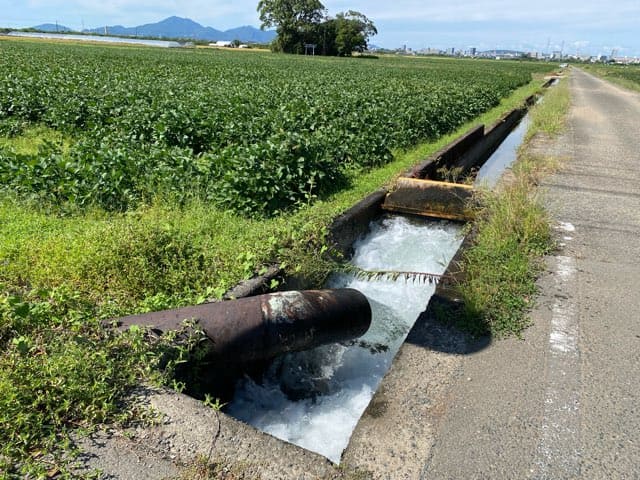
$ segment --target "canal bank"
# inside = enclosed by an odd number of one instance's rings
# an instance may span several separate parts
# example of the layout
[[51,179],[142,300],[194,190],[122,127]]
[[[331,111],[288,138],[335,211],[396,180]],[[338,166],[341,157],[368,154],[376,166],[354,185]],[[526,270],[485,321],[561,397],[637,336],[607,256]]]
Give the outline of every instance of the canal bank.
[[[304,464],[305,461],[312,461],[313,466],[301,467],[301,471],[306,473],[298,475],[289,469],[285,472],[280,468],[278,471],[279,460],[278,462],[279,455],[275,455],[269,454],[260,461],[260,455],[266,453],[264,447],[271,444],[262,442],[259,439],[264,437],[256,436],[251,431],[242,431],[243,435],[238,435],[242,429],[239,425],[234,425],[227,417],[219,416],[223,419],[220,424],[221,426],[224,422],[225,428],[220,428],[217,432],[213,429],[213,442],[209,451],[210,453],[215,455],[214,460],[218,456],[227,457],[232,451],[235,452],[234,461],[242,463],[246,462],[256,467],[260,466],[264,470],[259,470],[264,475],[268,475],[268,478],[319,478],[319,468],[328,468],[328,462],[324,461],[317,462],[311,460],[314,456],[307,452],[301,455],[289,446],[280,446],[277,450],[285,451],[289,450],[289,454],[283,456],[290,462],[289,466]],[[455,355],[457,346],[449,344],[452,343],[442,335],[430,339],[428,344],[423,340],[418,339],[411,333],[407,343],[415,343],[424,349],[426,345],[430,345],[435,350],[440,349],[445,354],[451,354]],[[190,449],[185,450],[177,445],[185,442],[190,435],[183,431],[175,435],[169,435],[173,452],[179,452],[179,457],[184,458],[190,451]],[[172,416],[165,411],[172,411],[172,406],[165,406],[164,410],[157,400],[163,395],[152,395],[151,401],[158,410],[164,411],[168,418]],[[393,447],[397,442],[403,448],[406,446],[411,449],[411,442],[405,443],[395,438],[387,438],[387,444]],[[195,430],[193,423],[186,419],[176,419],[174,415],[174,419],[169,422],[182,423],[183,426],[190,425],[191,429]],[[383,414],[382,403],[373,401],[373,408],[375,415]],[[196,451],[203,452],[208,445],[209,439],[204,439],[200,441]],[[349,462],[345,461],[343,466],[340,471],[343,473],[351,470]],[[423,371],[422,379],[419,374],[414,377],[417,382],[424,382],[426,379]],[[140,446],[148,441],[151,445],[155,445],[151,434]],[[487,345],[477,345],[473,348],[483,348]],[[240,446],[237,441],[238,437],[242,438]],[[437,376],[436,368],[433,373],[433,377]],[[278,475],[273,474],[275,468],[278,472]],[[266,467],[265,462],[270,463],[269,467]],[[334,469],[332,475],[337,475],[336,471]],[[384,471],[394,471],[392,468]],[[429,372],[430,379],[433,372]],[[288,455],[295,455],[289,459]],[[207,428],[213,426],[209,424]],[[273,450],[272,447],[267,450]],[[166,434],[166,429],[159,429],[164,430]],[[447,375],[451,372],[446,372]]]

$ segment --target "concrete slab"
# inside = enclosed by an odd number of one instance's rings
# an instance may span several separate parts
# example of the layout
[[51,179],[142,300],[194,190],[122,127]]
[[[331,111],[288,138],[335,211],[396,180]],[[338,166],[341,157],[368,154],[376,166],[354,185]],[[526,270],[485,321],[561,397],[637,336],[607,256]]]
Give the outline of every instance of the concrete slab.
[[343,463],[371,471],[374,479],[404,479],[419,478],[436,436],[437,424],[450,407],[451,400],[447,393],[452,382],[458,375],[461,355],[483,346],[471,342],[469,338],[455,329],[444,326],[425,313],[417,322],[395,359],[392,366],[357,426],[342,459]]
[[78,439],[78,445],[84,452],[79,461],[79,471],[100,469],[104,479],[145,479],[178,478],[195,465],[199,458],[208,462],[229,465],[241,472],[240,478],[263,479],[330,479],[353,478],[354,472],[346,468],[340,469],[323,457],[272,437],[217,411],[190,397],[170,391],[147,388],[137,392],[133,401],[151,408],[159,420],[155,425],[98,433],[90,437]]

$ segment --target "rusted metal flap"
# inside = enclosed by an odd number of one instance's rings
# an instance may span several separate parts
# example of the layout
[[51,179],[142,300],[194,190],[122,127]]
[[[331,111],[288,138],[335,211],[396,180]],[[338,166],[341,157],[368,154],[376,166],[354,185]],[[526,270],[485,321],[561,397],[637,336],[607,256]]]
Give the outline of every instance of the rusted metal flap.
[[473,215],[469,203],[474,193],[473,187],[469,185],[407,178],[402,178],[397,181],[396,189],[388,195],[383,206],[384,210],[415,214],[425,216],[465,221],[472,219]]

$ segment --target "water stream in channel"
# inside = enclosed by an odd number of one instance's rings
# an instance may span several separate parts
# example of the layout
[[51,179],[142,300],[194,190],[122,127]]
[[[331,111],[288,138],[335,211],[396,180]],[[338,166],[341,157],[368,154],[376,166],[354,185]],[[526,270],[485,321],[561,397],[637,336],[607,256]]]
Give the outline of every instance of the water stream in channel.
[[[276,359],[268,369],[260,384],[247,377],[239,383],[234,399],[227,409],[227,413],[281,439],[318,453],[338,463],[343,450],[347,445],[352,432],[416,319],[426,306],[435,289],[433,285],[399,279],[395,281],[381,280],[369,281],[342,275],[333,278],[328,286],[333,288],[348,287],[357,289],[367,296],[373,311],[372,325],[365,335],[350,345],[336,344],[320,347],[309,351],[284,355]],[[398,216],[385,216],[371,226],[370,233],[355,244],[354,265],[366,270],[407,271],[443,273],[462,241],[460,226],[449,222],[429,221]]]
[[[299,353],[288,354],[274,360],[260,383],[246,377],[238,385],[234,399],[228,407],[227,413],[269,434],[320,454],[338,464],[354,429],[411,328],[435,291],[435,286],[397,280],[364,280],[343,275],[332,278],[328,288],[350,287],[359,290],[367,296],[373,311],[372,325],[365,335],[350,345],[334,344]],[[376,271],[402,271],[443,273],[462,242],[461,225],[452,223],[397,216],[384,216],[371,225],[369,234],[354,245],[355,253],[351,263],[365,270]],[[529,125],[528,114],[507,137],[478,173],[475,184],[493,188],[502,174],[517,159],[517,152]]]

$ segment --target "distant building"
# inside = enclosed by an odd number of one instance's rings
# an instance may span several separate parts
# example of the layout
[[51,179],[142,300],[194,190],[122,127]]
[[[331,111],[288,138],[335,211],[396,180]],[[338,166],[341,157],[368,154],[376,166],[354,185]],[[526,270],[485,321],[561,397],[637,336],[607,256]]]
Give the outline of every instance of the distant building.
[[233,42],[229,41],[218,41],[214,43],[210,43],[209,46],[221,47],[225,47],[230,48],[234,46]]
[[433,48],[427,48],[420,50],[418,53],[422,55],[439,55],[442,53],[439,49]]
[[470,56],[471,56],[475,57],[477,52],[477,51],[476,47],[471,47],[469,51]]

